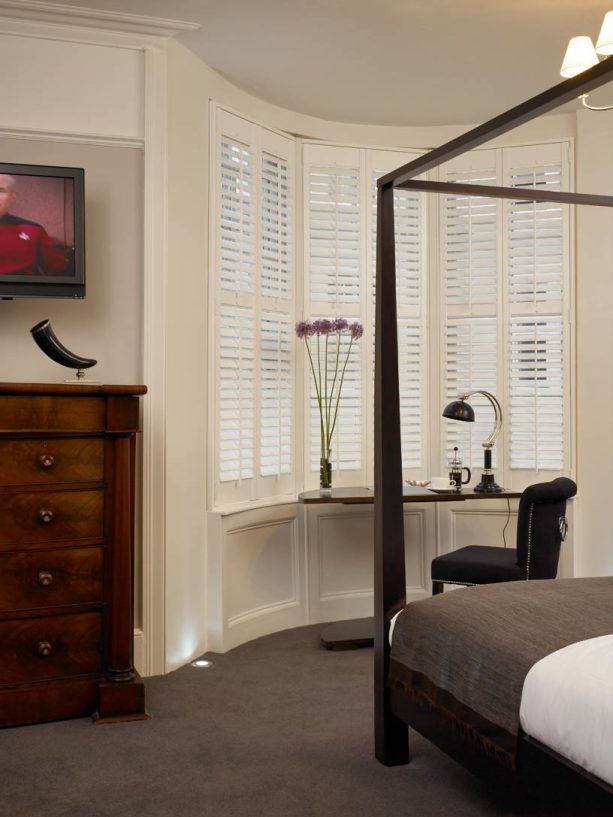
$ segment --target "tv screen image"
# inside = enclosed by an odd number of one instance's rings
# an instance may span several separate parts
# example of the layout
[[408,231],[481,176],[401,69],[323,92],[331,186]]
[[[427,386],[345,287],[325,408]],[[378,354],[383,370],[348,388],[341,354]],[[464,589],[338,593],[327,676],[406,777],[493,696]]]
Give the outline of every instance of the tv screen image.
[[82,168],[57,167],[0,163],[0,298],[27,297],[85,297],[84,199],[84,172]]

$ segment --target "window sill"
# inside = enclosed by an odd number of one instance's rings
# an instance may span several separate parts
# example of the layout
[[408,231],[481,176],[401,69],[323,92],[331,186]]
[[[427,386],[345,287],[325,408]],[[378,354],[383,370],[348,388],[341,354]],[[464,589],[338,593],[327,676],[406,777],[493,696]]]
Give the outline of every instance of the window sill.
[[208,512],[223,517],[248,511],[280,506],[298,503],[297,494],[290,494],[286,496],[244,501],[244,502],[213,506]]

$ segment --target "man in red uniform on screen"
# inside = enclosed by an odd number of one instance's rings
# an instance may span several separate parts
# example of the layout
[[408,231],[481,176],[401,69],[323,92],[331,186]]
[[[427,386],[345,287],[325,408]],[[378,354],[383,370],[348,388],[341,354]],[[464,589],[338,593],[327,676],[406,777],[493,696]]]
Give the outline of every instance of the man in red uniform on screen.
[[68,258],[66,253],[54,243],[45,230],[40,224],[8,213],[17,197],[15,186],[16,182],[12,176],[0,174],[0,275],[33,275],[60,274],[68,270]]

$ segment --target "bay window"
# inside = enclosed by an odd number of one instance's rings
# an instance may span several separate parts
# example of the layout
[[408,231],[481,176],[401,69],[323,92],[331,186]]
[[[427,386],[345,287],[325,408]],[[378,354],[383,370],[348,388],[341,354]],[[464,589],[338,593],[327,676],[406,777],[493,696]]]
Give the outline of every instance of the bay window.
[[[419,153],[302,142],[216,108],[214,117],[216,161],[211,190],[214,236],[211,291],[214,349],[212,445],[215,452],[214,506],[282,499],[318,484],[320,449],[319,411],[303,344],[293,336],[296,320],[341,317],[364,324],[364,336],[354,345],[346,375],[332,447],[333,485],[372,485],[376,197],[377,178],[415,158]],[[442,407],[463,391],[483,389],[496,394],[504,410],[503,434],[493,452],[499,480],[505,487],[522,488],[544,470],[551,476],[571,473],[572,340],[571,231],[569,208],[549,203],[492,199],[464,194],[439,196],[400,190],[395,192],[399,361],[403,470],[405,477],[424,478],[441,471],[454,446],[478,478],[483,460],[482,444],[493,426],[493,411],[485,397],[471,398],[477,420],[472,425],[442,419]],[[486,185],[571,189],[571,143],[563,141],[532,145],[476,150],[440,166],[429,178]],[[302,175],[297,192],[297,163]]]

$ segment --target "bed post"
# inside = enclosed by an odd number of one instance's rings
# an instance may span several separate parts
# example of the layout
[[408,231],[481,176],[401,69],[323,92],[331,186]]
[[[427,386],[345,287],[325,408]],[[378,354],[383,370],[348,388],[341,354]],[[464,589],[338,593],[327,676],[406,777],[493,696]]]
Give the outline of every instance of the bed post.
[[388,639],[390,618],[406,604],[401,444],[398,367],[394,215],[394,189],[392,183],[378,189],[377,228],[375,369],[375,423],[374,446],[375,478],[374,484],[375,528],[374,601],[375,633],[374,639],[375,739],[375,753],[378,760],[388,766],[408,763],[408,726],[391,712],[389,690],[386,686],[390,659],[390,648]]

